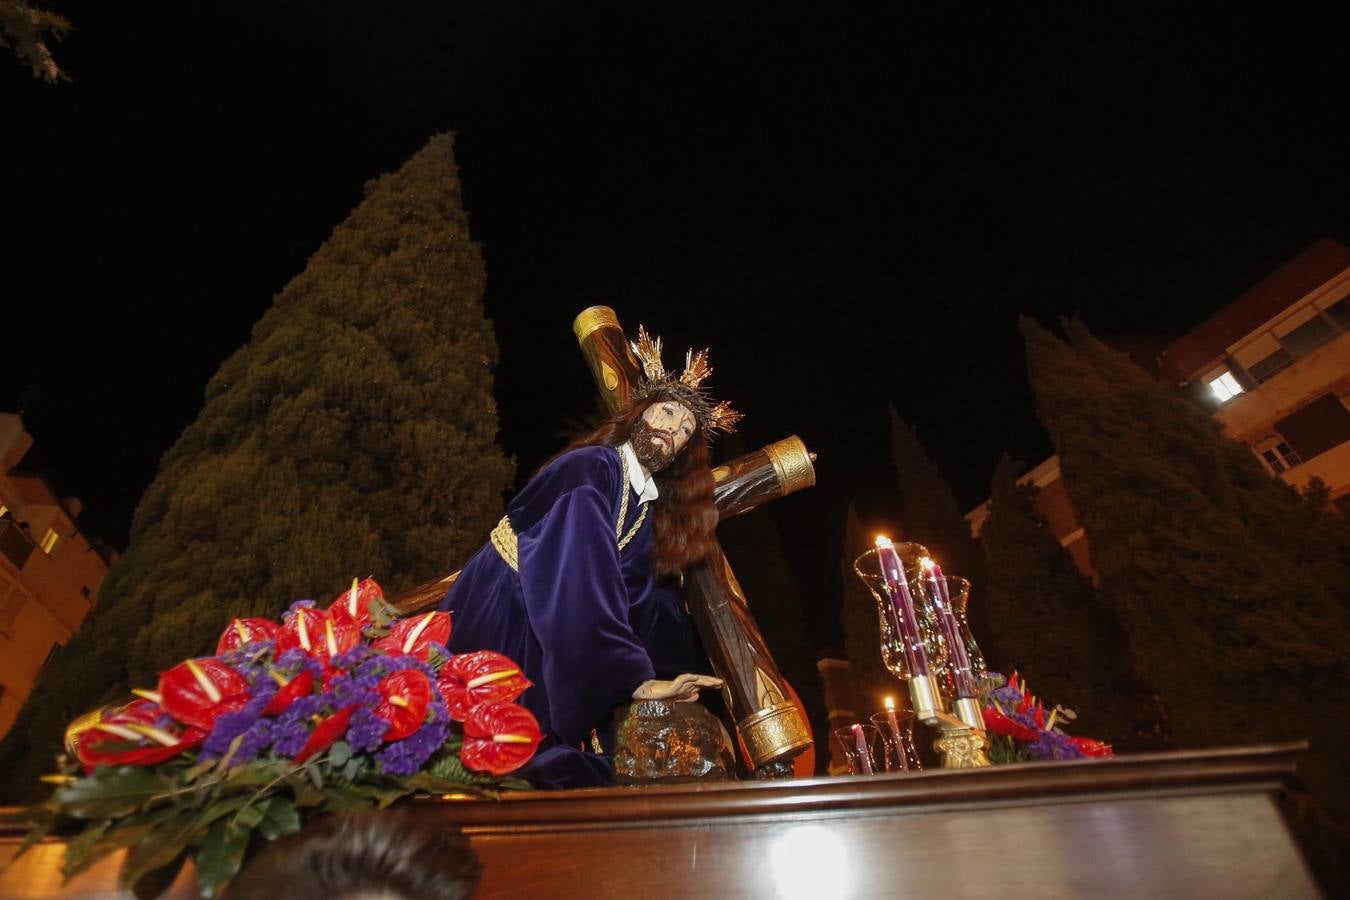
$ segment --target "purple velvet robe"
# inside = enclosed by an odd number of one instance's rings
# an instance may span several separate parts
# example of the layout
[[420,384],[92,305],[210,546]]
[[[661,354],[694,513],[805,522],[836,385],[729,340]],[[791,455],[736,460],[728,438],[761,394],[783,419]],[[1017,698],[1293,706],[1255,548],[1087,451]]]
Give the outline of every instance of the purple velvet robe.
[[658,580],[652,558],[652,514],[620,553],[615,532],[624,491],[630,499],[622,533],[626,535],[642,511],[636,494],[624,478],[618,450],[594,445],[567,452],[538,473],[509,504],[507,514],[518,539],[518,574],[488,542],[468,561],[439,607],[452,613],[451,652],[492,649],[514,659],[534,685],[519,700],[536,715],[547,741],[522,774],[541,787],[570,787],[610,783],[612,776],[608,757],[576,749],[596,729],[603,739],[610,737],[609,717],[646,680],[695,670],[697,656],[694,634],[679,594]]

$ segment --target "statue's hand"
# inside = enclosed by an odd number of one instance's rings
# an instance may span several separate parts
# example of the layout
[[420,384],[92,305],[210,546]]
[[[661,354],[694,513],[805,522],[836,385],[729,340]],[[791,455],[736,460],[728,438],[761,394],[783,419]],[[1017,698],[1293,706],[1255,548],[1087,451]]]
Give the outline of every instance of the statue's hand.
[[720,688],[724,683],[722,679],[714,676],[686,673],[678,676],[672,680],[649,680],[640,685],[632,694],[634,700],[669,700],[677,702],[685,702],[697,700],[699,688]]

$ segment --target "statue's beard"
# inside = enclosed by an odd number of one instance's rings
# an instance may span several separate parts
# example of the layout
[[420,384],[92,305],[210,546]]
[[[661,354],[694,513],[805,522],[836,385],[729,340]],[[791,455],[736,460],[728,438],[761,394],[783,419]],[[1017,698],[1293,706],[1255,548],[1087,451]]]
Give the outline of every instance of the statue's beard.
[[639,420],[635,423],[630,439],[637,459],[649,472],[655,473],[667,467],[674,458],[673,441],[670,435],[653,427],[643,420]]

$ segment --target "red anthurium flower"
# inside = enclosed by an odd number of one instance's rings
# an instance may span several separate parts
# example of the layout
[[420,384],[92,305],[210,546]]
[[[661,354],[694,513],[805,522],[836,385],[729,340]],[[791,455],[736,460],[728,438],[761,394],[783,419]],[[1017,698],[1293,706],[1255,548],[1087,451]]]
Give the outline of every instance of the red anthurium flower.
[[986,728],[993,733],[1012,737],[1014,740],[1025,741],[1034,740],[1040,736],[1035,730],[1012,719],[993,707],[987,705],[983,710],[983,716]]
[[527,709],[514,703],[489,700],[470,709],[464,721],[464,736],[461,751],[461,761],[469,769],[503,775],[517,769],[532,757],[542,737],[537,721]]
[[1037,702],[1033,715],[1033,719],[1039,729],[1044,730],[1045,728],[1045,713],[1043,705]]
[[280,630],[277,624],[265,618],[235,618],[219,638],[215,652],[217,656],[251,642],[267,640],[275,641]]
[[275,716],[285,711],[295,700],[312,693],[314,682],[313,673],[307,669],[303,669],[296,675],[288,679],[284,676],[274,672],[272,677],[279,683],[279,689],[263,711],[264,715]]
[[327,749],[344,735],[357,704],[352,704],[339,711],[320,720],[299,753],[292,759],[295,764],[302,763],[314,755]]
[[438,674],[437,685],[454,720],[462,721],[473,706],[485,701],[513,701],[532,685],[515,662],[500,653],[485,650],[455,655],[446,663]]
[[1070,737],[1069,741],[1081,752],[1086,756],[1093,757],[1110,757],[1114,755],[1111,745],[1086,737]]
[[163,710],[181,722],[209,731],[219,716],[242,708],[249,700],[249,684],[243,676],[221,660],[209,657],[186,661],[160,674],[159,692]]
[[391,656],[410,655],[424,661],[428,660],[430,643],[434,642],[444,646],[448,642],[451,631],[451,615],[440,610],[401,619],[391,629],[389,634],[372,645],[375,650]]
[[156,727],[155,722],[163,714],[158,704],[145,700],[138,700],[119,708],[101,710],[97,720],[85,723],[76,733],[67,735],[67,739],[74,747],[76,757],[89,773],[97,764],[154,766],[202,743],[208,734],[202,729],[172,725],[168,728]]
[[361,639],[360,628],[352,621],[347,620],[337,621],[328,611],[312,607],[302,607],[288,614],[277,639],[276,651],[278,655],[296,647],[327,665],[331,659],[353,648]]
[[375,715],[390,723],[390,727],[383,737],[385,741],[400,740],[416,732],[426,720],[427,712],[433,696],[433,686],[425,674],[419,670],[409,669],[393,673],[380,681],[377,687],[382,699],[375,710]]
[[371,604],[372,600],[383,600],[383,591],[373,578],[368,578],[362,581],[354,578],[351,587],[335,598],[327,609],[337,622],[345,620],[355,623],[359,629],[372,624]]

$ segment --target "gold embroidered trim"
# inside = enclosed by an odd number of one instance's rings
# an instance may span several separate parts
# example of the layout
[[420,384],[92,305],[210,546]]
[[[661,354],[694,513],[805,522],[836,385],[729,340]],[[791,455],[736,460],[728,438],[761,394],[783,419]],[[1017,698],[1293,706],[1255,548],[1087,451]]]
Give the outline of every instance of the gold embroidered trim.
[[508,517],[504,516],[494,528],[490,535],[490,541],[501,557],[514,571],[519,572],[517,538]]
[[622,468],[622,483],[621,488],[622,496],[618,518],[616,524],[615,535],[620,554],[644,523],[651,504],[647,502],[642,503],[641,511],[636,521],[625,536],[622,530],[623,524],[627,516],[631,489],[630,468],[627,454],[619,451]]
[[[629,478],[629,465],[626,455],[620,452],[623,469],[622,498],[618,520],[616,524],[615,535],[620,553],[635,536],[644,523],[650,508],[650,503],[642,503],[640,513],[636,521],[625,535],[622,530],[623,523],[627,516],[631,486]],[[501,557],[514,571],[519,572],[518,549],[518,540],[508,517],[504,516],[493,529],[490,534],[490,541]]]

